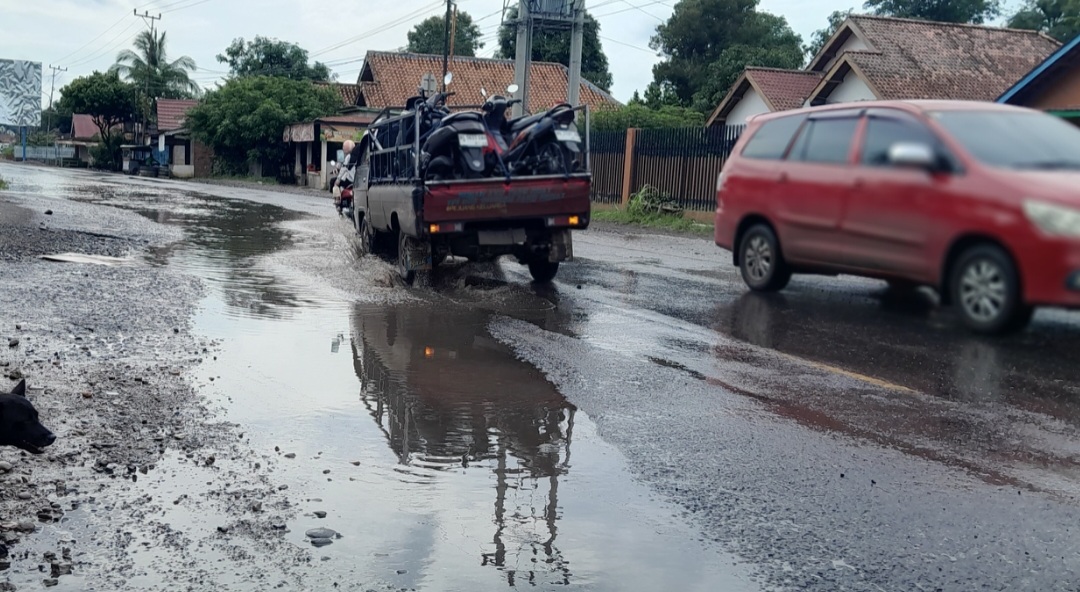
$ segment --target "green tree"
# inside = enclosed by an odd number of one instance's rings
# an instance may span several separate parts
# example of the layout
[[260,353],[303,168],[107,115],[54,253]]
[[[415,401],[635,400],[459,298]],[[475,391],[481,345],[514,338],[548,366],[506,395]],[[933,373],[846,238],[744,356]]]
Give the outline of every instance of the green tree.
[[844,22],[854,11],[852,8],[844,11],[834,11],[828,17],[828,26],[822,29],[816,30],[811,36],[811,41],[804,46],[804,53],[811,59],[818,54],[828,41],[840,28]]
[[946,22],[982,24],[995,18],[1001,13],[1001,0],[866,0],[863,7],[878,15]]
[[803,64],[802,39],[792,31],[785,18],[756,10],[758,0],[681,0],[669,20],[659,26],[650,44],[664,59],[653,67],[654,83],[646,92],[646,102],[653,106],[658,101],[686,106],[694,105],[703,110],[711,109],[705,105],[729,88],[745,65],[785,68],[797,68]]
[[764,13],[760,17],[766,21],[776,21],[765,28],[758,44],[750,45],[743,44],[730,46],[722,52],[719,58],[705,67],[705,79],[693,96],[693,108],[703,112],[710,112],[716,107],[739,77],[747,65],[788,69],[800,69],[804,62],[804,54],[800,38],[787,25],[783,18]]
[[105,73],[95,71],[90,75],[77,78],[61,89],[61,98],[57,105],[57,111],[89,115],[98,129],[101,140],[108,141],[114,134],[113,128],[134,118],[136,109],[134,88],[120,79],[118,74],[112,71]]
[[682,107],[665,106],[658,109],[652,109],[640,103],[631,103],[615,109],[599,110],[592,115],[590,123],[592,131],[617,131],[632,128],[648,129],[653,128],[694,127],[700,127],[704,125],[705,117],[701,112]]
[[284,163],[286,155],[286,146],[281,140],[282,130],[289,124],[334,114],[340,106],[340,97],[332,89],[315,86],[308,82],[279,77],[252,76],[231,79],[218,89],[208,92],[203,101],[187,113],[186,122],[194,138],[212,148],[217,156],[232,170],[240,170],[249,162],[265,161]]
[[[599,38],[601,24],[587,11],[584,18],[584,25],[582,49],[582,78],[605,90],[610,89],[613,83],[608,61]],[[557,63],[569,66],[571,33],[568,29],[558,30],[537,27],[534,30],[531,60]],[[513,59],[516,55],[516,27],[509,25],[500,28],[498,56],[505,59]],[[517,7],[507,10],[507,21],[511,23],[517,19]]]
[[308,51],[293,43],[260,36],[256,36],[252,41],[246,41],[242,38],[237,38],[227,47],[224,53],[216,56],[217,61],[228,65],[232,76],[238,77],[249,76],[273,76],[289,78],[295,80],[305,80],[324,81],[331,80],[332,74],[327,66],[319,62],[309,65]]
[[[432,16],[416,25],[407,35],[408,43],[406,51],[411,53],[443,55],[444,50],[446,16]],[[482,33],[469,14],[465,12],[457,13],[454,35],[453,52],[455,56],[463,56],[472,57],[485,45],[480,41]]]
[[650,109],[660,109],[664,107],[675,106],[682,106],[681,102],[672,84],[667,81],[654,81],[646,87],[644,95],[644,102]]
[[1029,1],[1008,19],[1008,27],[1041,31],[1060,41],[1065,42],[1070,40],[1080,33],[1080,0],[1027,0]]
[[98,166],[114,170],[119,168],[120,160],[120,146],[124,137],[113,128],[127,121],[133,120],[137,109],[135,98],[136,92],[132,85],[123,82],[116,71],[104,73],[95,71],[92,75],[77,78],[61,89],[61,98],[56,109],[61,112],[85,114],[90,116],[98,129],[101,143],[93,153]]
[[116,62],[112,69],[132,83],[143,94],[150,99],[163,98],[178,99],[198,97],[202,90],[189,76],[189,72],[194,72],[196,68],[195,62],[189,56],[183,56],[173,61],[168,61],[166,33],[155,34],[144,30],[136,38],[134,44],[135,51],[128,49],[123,50],[117,55]]

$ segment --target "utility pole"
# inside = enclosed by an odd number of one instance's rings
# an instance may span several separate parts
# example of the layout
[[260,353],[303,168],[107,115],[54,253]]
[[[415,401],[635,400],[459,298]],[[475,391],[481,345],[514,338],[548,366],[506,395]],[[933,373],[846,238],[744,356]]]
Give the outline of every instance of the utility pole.
[[530,66],[532,50],[532,34],[533,24],[528,0],[520,0],[517,27],[515,66],[515,83],[519,89],[521,102],[513,106],[511,114],[515,117],[521,117],[528,105],[529,91]]
[[453,15],[451,23],[451,30],[450,37],[449,52],[450,60],[452,60],[454,56],[455,49],[456,33],[456,26],[458,15],[458,11],[455,3],[453,11]]
[[[144,14],[138,14],[137,9],[133,9],[133,14],[138,17],[142,18],[149,26],[151,35],[151,41],[156,44],[156,38],[154,32],[154,22],[162,18],[160,13],[156,16],[149,15],[149,12],[144,10]],[[141,140],[145,140],[146,127],[148,122],[147,113],[143,112],[143,125],[140,134]],[[149,101],[149,92],[150,72],[147,71],[145,90],[146,97]],[[152,65],[146,64],[149,68]],[[152,106],[152,101],[149,102]]]
[[580,99],[582,57],[584,26],[585,0],[574,0],[573,21],[571,39],[568,81],[568,102],[573,106],[578,106]]
[[447,6],[446,15],[444,23],[444,36],[443,69],[443,76],[441,84],[442,92],[446,92],[446,76],[448,72],[448,58],[450,51],[450,35],[451,17],[453,4],[453,0],[447,0]]
[[49,109],[49,113],[46,126],[46,132],[51,131],[51,119],[56,76],[57,72],[66,72],[68,68],[54,66],[50,64],[50,68],[52,71],[52,80],[50,92]]

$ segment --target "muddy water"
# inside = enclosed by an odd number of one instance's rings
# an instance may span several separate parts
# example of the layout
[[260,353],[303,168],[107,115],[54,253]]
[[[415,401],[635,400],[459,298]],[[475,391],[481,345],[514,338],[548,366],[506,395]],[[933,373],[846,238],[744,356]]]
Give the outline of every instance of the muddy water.
[[[133,210],[154,221],[183,228],[186,239],[150,251],[143,263],[171,266],[204,279],[210,289],[196,314],[196,331],[220,345],[195,376],[207,404],[235,427],[242,443],[261,455],[271,483],[236,482],[231,488],[271,487],[287,499],[271,510],[283,516],[285,548],[270,554],[240,537],[226,545],[202,544],[238,527],[238,517],[220,506],[193,506],[184,500],[222,496],[221,474],[241,475],[254,469],[225,455],[211,469],[175,453],[167,454],[155,471],[129,488],[117,505],[136,505],[149,497],[164,501],[144,528],[126,533],[132,577],[124,585],[148,590],[168,579],[255,590],[299,572],[309,589],[371,587],[443,590],[568,587],[592,590],[757,590],[748,566],[707,543],[679,513],[631,476],[626,459],[598,433],[595,425],[536,370],[491,336],[488,328],[498,319],[517,318],[558,334],[573,334],[584,320],[556,290],[533,288],[495,266],[475,272],[454,266],[431,287],[409,290],[396,285],[386,264],[355,258],[346,225],[268,205],[183,193],[105,184],[83,192],[72,186],[75,198]],[[75,511],[64,522],[64,535],[83,539],[107,536],[102,516]],[[342,535],[327,547],[313,549],[304,533],[314,527],[329,527]],[[86,580],[64,576],[57,590],[86,589]],[[154,524],[168,525],[180,533],[156,537]]]
[[[299,309],[289,318],[249,317],[223,322],[224,307],[209,305],[199,321],[225,350],[206,370],[215,375],[212,390],[228,395],[225,417],[250,429],[253,446],[269,451],[279,448],[284,481],[294,493],[302,512],[288,538],[303,547],[305,529],[326,525],[344,536],[319,552],[331,569],[343,569],[397,586],[424,589],[485,589],[531,585],[547,589],[557,585],[596,590],[697,589],[749,589],[746,570],[733,570],[733,559],[694,540],[693,529],[628,475],[625,459],[597,435],[595,427],[534,368],[519,360],[486,332],[493,315],[503,313],[563,331],[568,320],[553,314],[542,298],[500,289],[491,301],[484,292],[469,294],[479,302],[461,303],[466,294],[419,293],[412,302],[324,303]],[[503,301],[517,302],[523,308],[502,308]]]

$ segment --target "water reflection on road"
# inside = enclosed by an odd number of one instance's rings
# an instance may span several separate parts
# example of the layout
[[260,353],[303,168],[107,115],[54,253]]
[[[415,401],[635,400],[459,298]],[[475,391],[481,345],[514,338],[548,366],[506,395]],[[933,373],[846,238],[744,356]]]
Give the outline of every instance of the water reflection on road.
[[473,467],[490,471],[494,476],[494,531],[491,542],[481,551],[480,564],[500,569],[510,587],[526,581],[534,585],[568,585],[573,571],[558,547],[559,479],[568,472],[575,410],[536,370],[513,358],[508,349],[483,334],[488,313],[461,311],[450,314],[435,308],[412,305],[387,307],[358,307],[353,314],[353,351],[364,402],[406,472],[411,467],[439,470]]

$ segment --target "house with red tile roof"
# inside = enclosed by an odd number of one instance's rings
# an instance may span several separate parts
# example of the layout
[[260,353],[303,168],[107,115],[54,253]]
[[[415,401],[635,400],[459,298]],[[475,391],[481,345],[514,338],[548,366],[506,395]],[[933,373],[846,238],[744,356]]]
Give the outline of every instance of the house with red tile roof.
[[[58,144],[75,148],[75,158],[85,165],[91,165],[93,160],[90,154],[90,148],[100,143],[100,132],[91,115],[85,114],[73,114],[71,132],[69,136],[58,140]],[[113,127],[114,130],[123,130],[123,124],[119,124]]]
[[[820,77],[816,85],[806,91],[800,106],[818,105],[870,100],[936,99],[992,101],[1059,48],[1061,43],[1040,32],[1005,28],[874,16],[854,15],[847,19],[814,57],[803,71]],[[709,124],[736,124],[721,115],[735,111],[738,115],[770,112],[781,109],[759,104],[738,109],[744,98],[733,88],[714,112]],[[783,88],[792,89],[794,85],[786,82]]]
[[329,88],[337,93],[341,97],[342,103],[342,107],[346,109],[357,106],[358,98],[360,94],[360,86],[357,84],[332,82],[314,82],[315,87],[325,88]]
[[152,131],[151,137],[154,145],[167,152],[167,163],[171,176],[179,178],[203,177],[210,176],[212,169],[213,153],[210,148],[194,140],[185,125],[186,113],[198,104],[198,100],[167,99],[160,98],[156,102],[156,131]]
[[[428,74],[441,78],[443,56],[437,55],[369,51],[366,55],[363,68],[358,78],[360,93],[356,104],[361,107],[378,109],[403,106],[409,98],[416,95],[424,76]],[[455,56],[448,65],[454,77],[447,90],[457,93],[448,100],[448,105],[476,105],[482,102],[481,87],[489,93],[502,92],[515,81],[513,60]],[[567,100],[569,69],[560,63],[531,62],[528,111],[537,112]],[[619,104],[611,95],[590,82],[581,80],[580,101],[594,109],[610,108]]]
[[820,72],[753,67],[747,67],[708,119],[706,125],[711,126],[718,122],[728,125],[744,125],[752,116],[764,113],[798,108],[802,106],[806,98],[820,82],[823,76]]
[[997,98],[997,102],[1042,110],[1080,125],[1080,36],[1077,36],[1034,68]]

